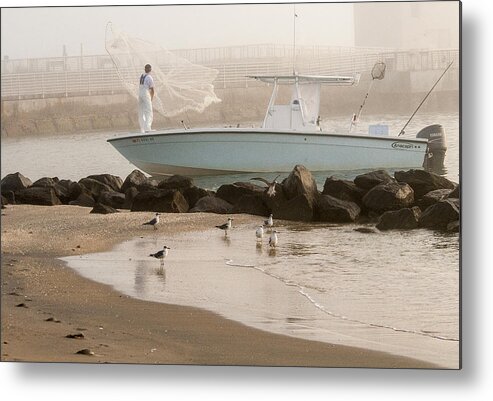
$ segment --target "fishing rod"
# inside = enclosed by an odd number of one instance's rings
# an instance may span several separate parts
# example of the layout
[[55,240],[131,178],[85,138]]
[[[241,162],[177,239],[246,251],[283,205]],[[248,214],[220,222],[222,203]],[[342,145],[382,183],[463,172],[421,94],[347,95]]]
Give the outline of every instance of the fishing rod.
[[430,90],[423,99],[409,119],[399,133],[398,136],[400,136],[405,133],[405,129],[423,104],[431,93],[442,78],[448,70],[452,65],[453,63],[453,59],[450,63],[435,83]]

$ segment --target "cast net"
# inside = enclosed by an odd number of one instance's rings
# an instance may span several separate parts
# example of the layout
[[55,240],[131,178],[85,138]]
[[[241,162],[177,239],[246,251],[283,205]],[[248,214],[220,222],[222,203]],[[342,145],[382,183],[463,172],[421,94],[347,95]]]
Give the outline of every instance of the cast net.
[[128,93],[137,99],[139,90],[139,79],[144,70],[144,64],[152,64],[152,75],[155,85],[155,94],[153,102],[153,108],[162,115],[166,117],[171,117],[187,111],[203,112],[209,105],[222,101],[214,94],[214,87],[212,83],[218,74],[217,70],[192,63],[185,59],[176,55],[157,44],[151,43],[138,38],[129,36],[109,22],[106,28],[105,48],[116,66],[117,73]]

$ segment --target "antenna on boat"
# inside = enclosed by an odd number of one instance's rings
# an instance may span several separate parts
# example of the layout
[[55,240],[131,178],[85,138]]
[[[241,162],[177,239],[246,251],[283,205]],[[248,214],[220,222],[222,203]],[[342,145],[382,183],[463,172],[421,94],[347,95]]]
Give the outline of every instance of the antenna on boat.
[[404,134],[405,133],[405,129],[418,111],[426,100],[433,90],[437,85],[442,78],[452,65],[453,64],[453,60],[452,60],[438,79],[423,99],[411,116],[399,133],[398,136],[400,136]]
[[296,3],[293,3],[293,75],[296,75],[296,20],[297,16],[296,11]]
[[386,65],[384,62],[377,62],[373,67],[371,73],[372,80],[370,82],[368,90],[359,109],[358,113],[353,114],[349,130],[350,133],[354,125],[356,125],[360,118],[367,99],[372,88],[373,84],[375,80],[381,80],[385,77]]

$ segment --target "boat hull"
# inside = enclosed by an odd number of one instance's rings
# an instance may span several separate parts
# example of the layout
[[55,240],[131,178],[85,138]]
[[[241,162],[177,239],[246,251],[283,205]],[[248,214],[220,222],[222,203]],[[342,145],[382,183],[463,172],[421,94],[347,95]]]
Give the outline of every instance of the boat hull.
[[323,133],[254,129],[197,129],[195,130],[172,130],[143,135],[135,135],[113,138],[108,140],[124,157],[137,167],[151,175],[168,175],[172,174],[191,175],[210,175],[257,172],[289,172],[297,164],[301,164],[313,171],[370,169],[381,168],[421,168],[427,150],[427,140],[359,135],[343,135]]

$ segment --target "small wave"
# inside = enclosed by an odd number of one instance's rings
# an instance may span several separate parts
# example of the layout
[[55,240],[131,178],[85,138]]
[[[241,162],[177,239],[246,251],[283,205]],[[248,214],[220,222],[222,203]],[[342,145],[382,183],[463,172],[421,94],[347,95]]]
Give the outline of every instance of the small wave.
[[288,281],[280,276],[269,272],[258,266],[250,264],[243,264],[234,262],[232,259],[227,259],[225,262],[226,265],[234,267],[252,268],[280,281],[287,286],[297,288],[299,293],[304,297],[315,307],[322,312],[332,317],[354,323],[364,325],[368,327],[386,329],[394,331],[423,336],[445,341],[458,342],[459,340],[455,338],[443,336],[437,334],[433,334],[429,332],[412,330],[389,326],[388,325],[366,322],[348,317],[328,310],[322,305],[317,302],[314,298],[307,293],[304,287],[294,282]]

